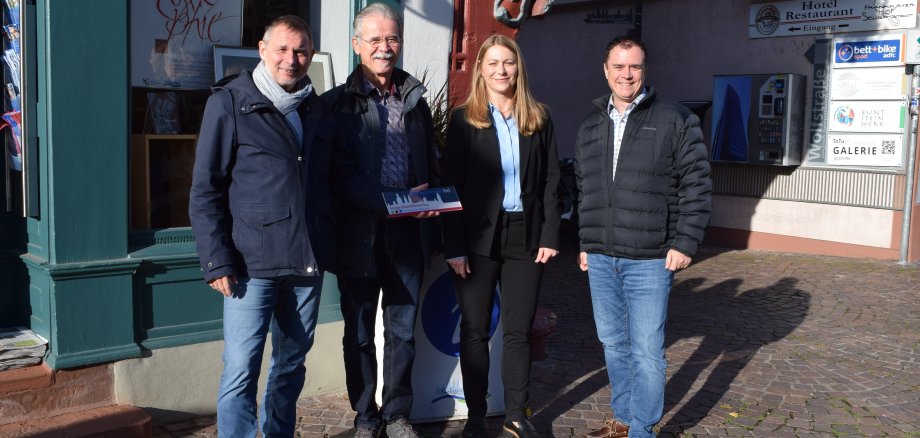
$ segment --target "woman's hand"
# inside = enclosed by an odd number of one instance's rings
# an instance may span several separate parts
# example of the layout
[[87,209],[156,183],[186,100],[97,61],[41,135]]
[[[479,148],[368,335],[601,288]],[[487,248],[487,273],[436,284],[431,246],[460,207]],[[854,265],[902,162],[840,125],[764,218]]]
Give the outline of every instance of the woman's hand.
[[446,260],[449,265],[455,274],[459,276],[464,279],[466,279],[467,275],[471,273],[467,257],[464,256],[460,257],[451,258]]
[[538,251],[535,263],[547,263],[550,259],[558,254],[557,250],[550,248],[541,247]]

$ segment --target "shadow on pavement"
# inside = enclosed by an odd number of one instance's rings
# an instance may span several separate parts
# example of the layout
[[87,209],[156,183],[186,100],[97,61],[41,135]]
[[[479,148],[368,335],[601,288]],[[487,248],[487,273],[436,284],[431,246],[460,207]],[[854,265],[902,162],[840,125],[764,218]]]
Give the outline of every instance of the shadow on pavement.
[[[698,424],[724,396],[734,380],[762,347],[785,337],[801,324],[808,313],[811,300],[810,294],[797,288],[798,279],[784,276],[769,287],[742,290],[743,279],[735,278],[722,281],[708,288],[702,288],[705,278],[691,278],[675,283],[670,297],[666,339],[670,354],[678,355],[681,351],[680,342],[694,338],[703,338],[667,382],[665,393],[665,414],[678,407],[678,409],[661,428],[662,434],[677,434]],[[695,342],[689,342],[686,348],[690,349]],[[706,371],[708,375],[699,383]]]

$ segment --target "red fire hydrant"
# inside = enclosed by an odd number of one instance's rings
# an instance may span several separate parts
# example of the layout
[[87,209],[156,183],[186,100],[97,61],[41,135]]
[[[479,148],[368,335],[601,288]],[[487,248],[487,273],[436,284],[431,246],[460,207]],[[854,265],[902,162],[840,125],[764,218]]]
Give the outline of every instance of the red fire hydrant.
[[538,307],[536,311],[533,324],[529,333],[531,341],[531,361],[539,361],[546,358],[546,338],[555,330],[557,315],[549,309]]

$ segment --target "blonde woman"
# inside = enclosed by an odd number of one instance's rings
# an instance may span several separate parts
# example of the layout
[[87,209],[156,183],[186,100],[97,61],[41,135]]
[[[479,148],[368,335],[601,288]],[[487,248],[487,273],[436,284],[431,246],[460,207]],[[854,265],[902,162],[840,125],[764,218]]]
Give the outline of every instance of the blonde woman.
[[477,55],[469,98],[451,114],[443,162],[444,172],[443,184],[455,186],[464,207],[463,211],[445,215],[445,256],[452,271],[461,314],[460,333],[460,360],[469,419],[463,432],[464,437],[484,436],[484,421],[487,410],[490,323],[496,282],[500,285],[500,317],[504,329],[502,371],[506,415],[503,432],[509,437],[538,437],[528,418],[530,359],[530,341],[528,335],[535,314],[544,266],[558,251],[558,234],[561,211],[557,191],[559,172],[553,127],[547,109],[532,98],[520,48],[514,40],[501,35],[493,35],[485,40]]

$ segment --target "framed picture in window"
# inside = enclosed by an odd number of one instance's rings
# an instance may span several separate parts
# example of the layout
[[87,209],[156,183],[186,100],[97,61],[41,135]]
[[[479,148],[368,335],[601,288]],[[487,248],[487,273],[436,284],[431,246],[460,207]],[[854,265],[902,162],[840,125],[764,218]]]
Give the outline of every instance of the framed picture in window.
[[310,66],[308,70],[308,74],[311,80],[317,95],[329,90],[334,87],[334,83],[332,63],[332,58],[330,53],[326,52],[315,52]]
[[[258,49],[254,48],[223,46],[214,46],[214,78],[215,82],[227,76],[239,73],[242,69],[253,70],[260,61]],[[327,52],[315,52],[308,70],[308,74],[312,81],[316,93],[320,94],[334,87],[334,83],[331,54]]]
[[252,71],[260,61],[260,57],[257,48],[251,48],[227,46],[215,45],[213,50],[214,52],[214,80],[215,82],[227,76],[240,73],[244,69]]

